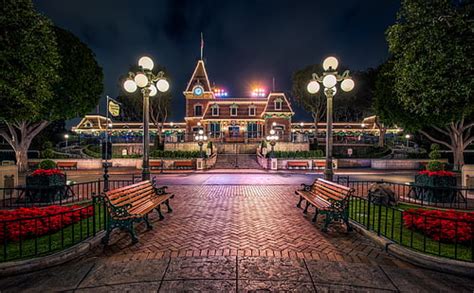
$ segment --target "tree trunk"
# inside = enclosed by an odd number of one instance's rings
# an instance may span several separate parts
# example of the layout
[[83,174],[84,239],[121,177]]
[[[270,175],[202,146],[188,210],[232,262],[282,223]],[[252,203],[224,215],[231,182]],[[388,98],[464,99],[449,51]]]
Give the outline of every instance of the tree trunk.
[[460,171],[462,167],[464,164],[464,148],[459,146],[458,146],[453,149],[453,161],[454,167],[453,165],[453,170],[458,171]]
[[384,147],[385,145],[385,139],[386,129],[382,127],[383,128],[379,128],[379,137],[378,146],[380,147]]
[[4,122],[5,128],[0,130],[0,134],[10,145],[15,153],[15,155],[17,162],[18,171],[23,172],[27,171],[28,165],[28,160],[27,153],[32,141],[50,122],[46,121],[43,121],[32,123],[25,121],[21,121],[14,123]]

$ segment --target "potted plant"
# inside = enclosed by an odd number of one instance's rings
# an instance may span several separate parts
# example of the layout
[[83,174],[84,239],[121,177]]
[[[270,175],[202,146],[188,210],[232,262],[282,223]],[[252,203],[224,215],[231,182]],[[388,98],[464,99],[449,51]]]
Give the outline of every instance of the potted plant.
[[26,177],[26,183],[27,187],[45,187],[64,186],[66,183],[66,176],[61,171],[56,168],[56,162],[49,160],[44,160],[38,165],[38,169],[36,170],[30,175]]
[[456,178],[454,173],[449,171],[444,171],[444,163],[440,162],[439,160],[441,156],[439,150],[439,145],[435,144],[431,144],[431,151],[429,154],[430,160],[427,165],[425,170],[419,172],[415,177],[415,198],[433,202],[451,202],[456,199],[456,191],[452,188],[456,186]]

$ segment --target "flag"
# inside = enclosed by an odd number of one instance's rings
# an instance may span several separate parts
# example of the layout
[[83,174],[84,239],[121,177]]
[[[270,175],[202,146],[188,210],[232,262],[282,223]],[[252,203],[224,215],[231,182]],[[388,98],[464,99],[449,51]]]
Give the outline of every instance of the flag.
[[203,58],[203,53],[204,43],[203,34],[201,31],[201,61]]
[[115,117],[119,116],[120,114],[120,104],[115,102],[114,100],[109,98],[108,103],[108,110],[111,115]]

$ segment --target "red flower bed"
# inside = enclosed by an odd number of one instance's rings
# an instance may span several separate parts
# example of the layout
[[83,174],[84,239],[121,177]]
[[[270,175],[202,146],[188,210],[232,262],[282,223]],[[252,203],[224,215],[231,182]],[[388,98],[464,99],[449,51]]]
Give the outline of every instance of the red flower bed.
[[427,175],[431,177],[434,176],[443,176],[452,177],[456,175],[452,172],[448,171],[434,171],[424,170],[417,173],[420,175]]
[[55,174],[63,175],[63,173],[58,169],[37,169],[30,175],[33,176],[48,176],[57,175]]
[[438,210],[427,210],[419,208],[420,209],[410,209],[403,212],[403,219],[405,227],[409,229],[418,231],[424,234],[434,240],[448,243],[452,243],[456,242],[456,237],[458,243],[469,243],[473,239],[474,227],[474,212],[462,212],[451,210],[446,211]]
[[93,215],[93,206],[83,207],[75,205],[73,206],[58,206],[54,205],[43,208],[31,207],[33,208],[20,208],[13,210],[0,210],[0,242],[5,240],[10,241],[17,241],[21,238],[22,239],[32,238],[56,232],[65,227]]

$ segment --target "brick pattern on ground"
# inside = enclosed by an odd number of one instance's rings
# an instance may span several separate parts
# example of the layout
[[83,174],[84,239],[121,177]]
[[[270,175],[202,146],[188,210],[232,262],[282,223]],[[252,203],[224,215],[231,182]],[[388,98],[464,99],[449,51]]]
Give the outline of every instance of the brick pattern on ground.
[[118,260],[157,259],[167,257],[200,256],[258,256],[380,264],[403,266],[407,265],[389,256],[369,240],[355,232],[347,233],[342,225],[338,223],[331,225],[328,233],[320,232],[322,216],[315,225],[311,221],[313,210],[306,216],[295,206],[298,200],[294,192],[299,186],[281,186],[217,185],[195,186],[170,186],[169,191],[176,195],[171,202],[174,212],[166,215],[164,221],[159,221],[156,213],[151,216],[154,227],[152,231],[145,231],[144,225],[137,225],[140,242],[131,246],[129,235],[124,232],[115,232],[109,246],[100,252],[100,256],[106,255]]

